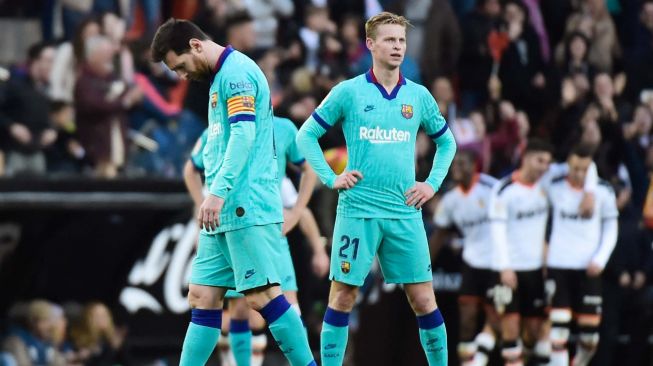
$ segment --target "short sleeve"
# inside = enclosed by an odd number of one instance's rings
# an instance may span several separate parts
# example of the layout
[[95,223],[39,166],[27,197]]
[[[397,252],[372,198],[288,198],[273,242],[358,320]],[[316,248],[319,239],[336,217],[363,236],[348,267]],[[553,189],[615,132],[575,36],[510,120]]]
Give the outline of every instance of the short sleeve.
[[202,171],[205,169],[204,165],[203,156],[204,148],[206,144],[208,135],[208,129],[206,129],[198,139],[195,144],[192,151],[191,150],[190,160],[197,170]]
[[312,114],[312,117],[318,122],[320,126],[327,130],[329,129],[343,119],[345,114],[344,112],[347,104],[346,88],[345,84],[341,83],[333,88],[322,101]]
[[432,95],[424,88],[422,88],[421,101],[421,105],[422,111],[420,124],[427,134],[432,139],[436,139],[444,134],[448,128],[446,121],[442,115],[436,102]]
[[448,228],[453,226],[453,221],[452,214],[450,206],[450,194],[445,194],[438,206],[434,216],[434,223],[439,227],[444,228]]
[[296,141],[296,136],[298,132],[297,128],[293,123],[289,121],[287,129],[290,136],[289,137],[290,144],[286,153],[287,155],[287,160],[292,163],[296,165],[300,165],[304,163],[305,159],[299,150]]
[[239,72],[226,75],[223,79],[221,85],[221,97],[227,105],[227,115],[229,123],[235,123],[243,121],[255,121],[258,85],[255,77],[251,76],[246,72]]

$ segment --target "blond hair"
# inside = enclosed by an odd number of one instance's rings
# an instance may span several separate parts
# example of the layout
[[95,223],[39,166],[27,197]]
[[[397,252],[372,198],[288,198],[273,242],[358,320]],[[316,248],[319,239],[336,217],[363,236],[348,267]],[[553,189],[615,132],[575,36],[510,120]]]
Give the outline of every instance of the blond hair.
[[390,24],[395,24],[403,26],[405,28],[411,25],[409,21],[404,17],[393,13],[387,12],[382,12],[367,20],[365,24],[366,37],[368,38],[375,39],[377,31],[379,25]]

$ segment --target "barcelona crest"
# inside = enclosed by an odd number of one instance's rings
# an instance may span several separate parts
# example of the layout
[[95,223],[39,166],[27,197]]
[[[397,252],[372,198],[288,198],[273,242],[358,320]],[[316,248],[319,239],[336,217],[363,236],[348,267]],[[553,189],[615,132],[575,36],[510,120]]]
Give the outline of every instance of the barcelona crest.
[[402,116],[407,119],[409,119],[413,117],[413,106],[411,105],[406,104],[402,104]]
[[211,94],[211,107],[214,108],[217,106],[218,98],[217,92],[215,92]]
[[346,261],[342,261],[341,264],[341,271],[346,274],[348,274],[349,273],[351,268],[350,266],[350,262]]

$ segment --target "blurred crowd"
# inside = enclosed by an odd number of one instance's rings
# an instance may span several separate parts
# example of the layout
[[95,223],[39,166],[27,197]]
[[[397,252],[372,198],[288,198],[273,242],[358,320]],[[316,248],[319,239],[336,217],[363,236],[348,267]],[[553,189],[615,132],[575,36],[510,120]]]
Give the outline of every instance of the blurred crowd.
[[36,299],[28,302],[16,303],[10,310],[8,316],[8,333],[1,343],[0,358],[0,365],[47,365],[54,366],[131,364],[130,357],[124,342],[126,333],[123,329],[116,326],[111,313],[107,306],[99,302],[90,302],[86,304],[69,303],[64,306],[42,299]]
[[[156,27],[169,16],[191,19],[218,43],[231,46],[256,60],[269,80],[275,113],[300,126],[334,85],[371,68],[371,57],[364,44],[364,20],[383,9],[405,15],[414,25],[408,29],[408,50],[402,68],[403,76],[429,87],[461,148],[477,152],[479,170],[499,178],[517,168],[528,137],[537,136],[554,142],[556,160],[564,161],[572,146],[580,142],[594,146],[599,175],[615,187],[620,213],[620,238],[605,275],[607,295],[604,332],[614,335],[641,331],[629,316],[633,306],[644,312],[653,310],[651,235],[653,227],[653,188],[650,177],[653,167],[653,0],[188,0],[48,0],[41,4],[42,41],[30,47],[22,62],[0,68],[0,176],[37,175],[87,175],[105,178],[151,176],[178,178],[192,146],[205,127],[209,84],[181,81],[163,65],[149,62],[149,44]],[[64,314],[58,305],[36,301],[28,306],[15,341],[57,344],[55,325],[40,326],[38,313]],[[334,193],[320,192],[315,199],[321,210],[316,211],[323,232],[331,233],[335,208]],[[418,180],[427,177],[435,146],[422,133],[417,139]],[[345,145],[342,133],[332,128],[320,142],[324,150],[333,152]],[[596,359],[611,359],[616,345],[607,345]],[[425,211],[427,226],[436,205],[436,199]],[[333,154],[332,165],[342,165],[342,154]],[[60,346],[53,355],[68,357]],[[643,340],[648,334],[631,335]],[[637,301],[623,302],[626,295]]]

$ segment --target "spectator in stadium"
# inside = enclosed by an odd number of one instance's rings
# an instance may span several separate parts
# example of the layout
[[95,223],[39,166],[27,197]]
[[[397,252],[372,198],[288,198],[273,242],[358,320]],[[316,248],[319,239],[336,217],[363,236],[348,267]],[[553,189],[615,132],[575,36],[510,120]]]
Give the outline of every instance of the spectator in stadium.
[[598,125],[601,130],[602,140],[599,153],[606,158],[603,164],[599,164],[599,174],[603,177],[608,177],[615,176],[619,166],[623,161],[624,140],[622,123],[626,118],[628,114],[628,105],[616,97],[613,80],[609,74],[605,73],[598,73],[594,79],[594,97],[588,108],[587,112],[596,118]]
[[126,21],[112,12],[103,12],[99,17],[102,34],[110,40],[113,48],[115,49],[115,53],[113,62],[117,73],[123,81],[130,85],[134,83],[134,75],[135,71],[133,55],[125,43]]
[[64,357],[53,344],[56,326],[57,317],[55,305],[45,300],[34,300],[27,305],[26,312],[25,326],[23,327],[18,324],[3,342],[2,349],[12,355],[18,365],[32,365],[63,366],[68,364]]
[[590,40],[584,33],[576,31],[571,33],[566,37],[564,51],[560,60],[557,61],[558,72],[561,77],[569,77],[581,74],[588,80],[593,80],[595,72],[594,66],[589,63],[589,54]]
[[242,3],[246,9],[248,9],[254,19],[254,27],[256,44],[256,48],[261,49],[267,49],[276,46],[277,42],[277,37],[280,21],[289,19],[294,14],[294,2],[291,0],[278,0],[274,1],[260,0],[242,0]]
[[305,63],[306,67],[314,73],[317,69],[320,63],[319,54],[321,43],[321,38],[327,33],[336,34],[337,30],[336,24],[330,20],[329,15],[328,8],[324,7],[309,6],[305,15],[305,26],[300,29],[299,35],[306,50],[306,56]]
[[578,210],[584,192],[578,189],[584,187],[588,169],[592,162],[593,147],[586,145],[577,145],[572,150],[567,160],[569,171],[567,175],[553,180],[548,191],[551,208],[551,231],[547,256],[547,277],[555,284],[552,296],[552,309],[549,314],[549,318],[552,323],[550,338],[553,348],[550,366],[568,366],[570,362],[567,347],[572,319],[577,323],[579,335],[573,365],[578,366],[587,366],[595,354],[599,339],[599,329],[602,299],[600,276],[617,242],[618,226],[618,214],[616,198],[611,185],[606,181],[602,181],[594,190],[594,205],[592,218],[583,219]]
[[77,76],[84,59],[84,43],[90,36],[100,35],[100,25],[95,17],[89,17],[81,22],[72,40],[62,43],[57,47],[52,69],[50,76],[50,82],[49,95],[52,100],[58,100],[72,103],[74,87]]
[[49,108],[49,101],[46,94],[55,51],[53,47],[43,42],[32,46],[28,51],[27,71],[24,75],[19,72],[14,72],[4,87],[4,91],[0,96],[0,127],[6,135],[6,142],[3,147],[6,154],[6,175],[15,175],[23,173],[32,174],[43,174],[46,170],[46,162],[43,150],[53,144],[57,137],[56,131],[50,127]]
[[124,344],[125,338],[125,331],[116,327],[111,313],[107,306],[99,302],[91,302],[84,307],[83,314],[79,324],[72,325],[71,334],[72,341],[80,357],[85,365],[110,365],[119,364],[127,366],[132,364],[130,356]]
[[84,163],[85,151],[75,137],[76,127],[74,117],[75,113],[72,104],[61,101],[55,101],[50,104],[50,114],[53,125],[51,126],[57,131],[57,139],[46,151],[48,173],[64,174],[79,173],[82,169]]
[[124,164],[127,150],[126,131],[126,111],[141,101],[142,93],[137,87],[127,87],[124,81],[120,79],[113,66],[115,50],[110,40],[101,36],[90,37],[86,42],[86,63],[76,84],[75,91],[77,134],[80,142],[84,148],[90,161],[94,166],[97,177],[114,178],[118,173],[118,169]]
[[[570,16],[567,21],[566,30],[566,35],[575,32],[581,32],[590,39],[589,60],[590,64],[599,71],[611,73],[615,71],[615,65],[621,56],[621,51],[614,22],[609,13],[604,0],[583,0],[580,10]],[[564,44],[559,44],[557,52],[561,54]]]
[[361,19],[357,16],[353,15],[347,15],[343,20],[339,28],[340,34],[340,38],[344,48],[344,52],[346,56],[348,67],[348,71],[354,69],[356,64],[360,62],[367,52],[367,49],[361,35],[362,23]]
[[511,101],[517,109],[525,110],[531,118],[540,117],[545,109],[543,101],[545,96],[544,89],[546,85],[546,80],[543,73],[543,65],[540,45],[538,37],[529,22],[527,9],[521,1],[511,0],[505,3],[503,15],[507,30],[507,34],[510,41],[501,58],[498,77],[499,76],[502,86],[502,96],[506,99]]
[[454,14],[450,4],[447,0],[432,0],[423,25],[425,37],[423,39],[422,43],[416,46],[423,49],[421,56],[418,60],[425,85],[428,85],[438,76],[452,77],[455,73],[459,62],[463,44],[462,31],[458,21]]
[[[457,186],[445,193],[433,218],[434,223],[438,228],[431,240],[431,252],[438,252],[440,247],[458,231],[463,238],[463,257],[462,282],[458,300],[460,316],[460,333],[457,351],[462,365],[487,365],[489,357],[495,346],[496,341],[495,334],[499,332],[499,318],[492,304],[492,300],[488,295],[497,282],[497,274],[492,268],[492,247],[490,225],[487,215],[487,209],[492,188],[497,180],[487,175],[476,173],[476,156],[472,151],[459,151],[452,164],[451,177]],[[478,332],[478,320],[483,318],[485,313],[485,320],[482,332]]]
[[226,44],[229,44],[237,50],[248,55],[251,55],[257,44],[257,32],[255,32],[254,20],[250,14],[250,11],[244,9],[231,14],[227,17],[225,26],[226,30]]
[[487,98],[486,88],[492,69],[493,62],[488,45],[488,37],[491,31],[496,28],[501,12],[501,5],[499,0],[480,0],[473,11],[468,14],[461,22],[463,31],[463,46],[458,71],[460,78],[461,100],[461,108],[467,112],[479,107],[484,104]]
[[631,47],[625,50],[626,54],[624,61],[625,66],[628,77],[627,90],[627,96],[630,101],[640,97],[641,90],[653,89],[653,70],[650,66],[653,62],[653,0],[641,1],[641,7]]

